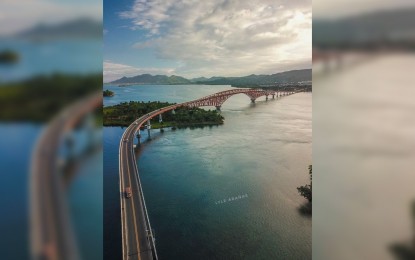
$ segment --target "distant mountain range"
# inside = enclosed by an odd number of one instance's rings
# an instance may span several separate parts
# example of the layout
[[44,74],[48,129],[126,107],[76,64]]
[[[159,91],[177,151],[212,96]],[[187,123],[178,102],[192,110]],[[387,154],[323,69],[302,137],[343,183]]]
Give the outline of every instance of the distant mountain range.
[[415,31],[414,27],[415,19],[415,8],[407,8],[405,9],[373,12],[335,20],[331,20],[313,19],[313,46],[322,47],[340,45],[362,44],[376,42],[415,42]]
[[71,38],[102,38],[103,32],[103,26],[102,22],[98,21],[88,18],[81,18],[72,20],[60,23],[61,24],[39,24],[33,27],[20,32],[14,35],[14,37],[19,38],[34,40],[46,40],[50,39]]
[[124,77],[109,83],[116,84],[134,84],[132,83],[143,84],[188,84],[192,83],[191,81],[185,78],[179,76],[171,75],[173,76],[158,75],[142,74],[143,75],[139,75],[131,77]]
[[164,84],[168,85],[181,84],[196,84],[219,85],[264,85],[269,84],[311,81],[312,77],[311,69],[305,69],[301,70],[294,70],[268,75],[257,75],[253,74],[248,76],[240,77],[216,77],[206,78],[204,77],[189,79],[182,77],[173,75],[173,76],[144,74],[131,77],[123,77],[117,80],[110,82],[110,84],[128,85],[129,84]]

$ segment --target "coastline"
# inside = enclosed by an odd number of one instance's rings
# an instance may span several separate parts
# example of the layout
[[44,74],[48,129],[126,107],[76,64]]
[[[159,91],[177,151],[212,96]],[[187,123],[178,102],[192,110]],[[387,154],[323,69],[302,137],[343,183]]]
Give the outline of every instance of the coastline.
[[[157,129],[171,127],[181,128],[194,127],[216,126],[217,126],[225,124],[223,119],[222,122],[213,122],[193,123],[186,123],[166,122],[162,123],[164,124],[156,123],[155,123],[151,125],[151,129]],[[132,123],[120,124],[115,123],[113,124],[103,124],[104,127],[127,127]],[[143,126],[141,130],[145,129]]]

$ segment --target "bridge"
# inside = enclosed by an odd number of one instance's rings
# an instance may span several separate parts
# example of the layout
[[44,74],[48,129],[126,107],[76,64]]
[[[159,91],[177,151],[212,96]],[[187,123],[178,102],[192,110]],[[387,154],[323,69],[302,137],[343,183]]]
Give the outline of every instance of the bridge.
[[134,154],[134,139],[137,135],[139,145],[141,136],[140,130],[144,125],[147,130],[150,137],[151,119],[158,117],[159,121],[162,121],[162,114],[171,111],[173,111],[179,107],[195,107],[212,106],[219,110],[224,102],[232,96],[239,94],[246,94],[251,100],[251,102],[255,102],[257,98],[264,96],[267,101],[271,96],[272,99],[296,93],[295,91],[276,91],[260,89],[233,89],[220,92],[191,101],[168,106],[151,112],[137,119],[125,130],[120,141],[119,152],[119,166],[121,213],[122,233],[122,252],[124,260],[135,259],[158,259],[156,250],[154,234],[150,224],[141,184],[138,173],[137,163]]
[[80,259],[74,233],[70,223],[69,210],[67,202],[65,185],[62,174],[60,162],[59,151],[62,142],[65,138],[66,134],[75,128],[89,115],[96,109],[102,106],[102,93],[101,91],[90,96],[83,98],[60,113],[54,118],[42,132],[40,137],[37,142],[32,155],[30,178],[30,233],[31,253],[32,259],[46,259],[51,260]]

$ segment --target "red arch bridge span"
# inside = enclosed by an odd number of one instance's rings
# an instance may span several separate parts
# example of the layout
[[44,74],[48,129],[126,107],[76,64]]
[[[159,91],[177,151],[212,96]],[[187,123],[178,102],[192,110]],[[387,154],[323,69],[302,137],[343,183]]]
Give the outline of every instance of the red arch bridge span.
[[177,104],[165,107],[151,112],[145,115],[134,121],[132,125],[136,129],[138,138],[140,138],[140,131],[141,127],[145,124],[146,129],[151,130],[151,125],[150,120],[158,116],[161,123],[162,119],[162,114],[169,111],[174,111],[175,108],[186,106],[192,108],[197,107],[210,106],[214,106],[219,111],[223,103],[233,95],[241,94],[245,94],[250,98],[252,103],[255,103],[256,99],[264,95],[267,101],[270,98],[274,99],[280,97],[290,95],[295,93],[298,91],[279,91],[259,89],[251,89],[247,88],[245,89],[234,89],[218,92],[214,94],[210,95],[191,101]]

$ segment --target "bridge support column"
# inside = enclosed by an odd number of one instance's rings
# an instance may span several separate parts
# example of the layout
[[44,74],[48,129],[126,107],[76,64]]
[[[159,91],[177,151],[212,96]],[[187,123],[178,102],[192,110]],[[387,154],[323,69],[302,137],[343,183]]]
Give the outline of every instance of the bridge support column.
[[251,103],[255,103],[255,99],[253,98],[251,98]]
[[160,131],[160,132],[164,132],[163,125],[163,123],[162,114],[159,114],[159,123],[161,124]]
[[147,122],[147,124],[148,138],[151,139],[150,131],[151,127],[151,123],[149,119]]
[[67,135],[65,139],[65,145],[68,152],[67,153],[68,160],[70,160],[74,158],[75,156],[75,151],[74,147],[75,145],[75,141],[72,135]]
[[268,95],[266,95],[266,102],[268,99]]
[[275,94],[272,94],[272,99],[275,99]]
[[142,144],[141,143],[141,133],[139,128],[137,134],[137,136],[136,134],[138,141],[138,145]]
[[175,109],[173,109],[172,112],[173,116],[175,113]]
[[215,106],[217,111],[221,111],[221,106],[219,105],[220,106]]
[[97,147],[97,141],[95,136],[94,127],[95,121],[94,123],[94,118],[92,114],[93,113],[88,113],[85,118],[83,124],[86,129],[87,134],[88,138],[89,141],[86,149],[93,149],[96,145]]

